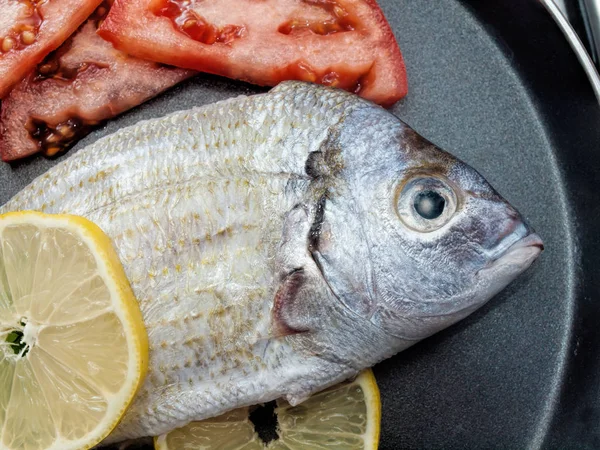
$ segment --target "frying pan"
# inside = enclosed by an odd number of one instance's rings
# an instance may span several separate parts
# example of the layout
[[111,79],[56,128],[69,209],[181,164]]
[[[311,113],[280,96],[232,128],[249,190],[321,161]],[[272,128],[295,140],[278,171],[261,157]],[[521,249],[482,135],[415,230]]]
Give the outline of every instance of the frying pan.
[[[444,448],[600,448],[600,283],[595,271],[600,267],[600,236],[595,226],[600,221],[600,202],[597,192],[600,175],[600,108],[586,73],[561,30],[541,2],[534,0],[379,0],[405,55],[409,79],[409,95],[392,110],[428,139],[475,167],[521,212],[545,241],[546,249],[534,267],[471,317],[374,367],[383,398],[381,449]],[[144,119],[242,94],[266,89],[202,74],[104,126],[80,142],[72,152],[120,128]],[[58,161],[39,157],[13,165],[0,165],[0,204]]]

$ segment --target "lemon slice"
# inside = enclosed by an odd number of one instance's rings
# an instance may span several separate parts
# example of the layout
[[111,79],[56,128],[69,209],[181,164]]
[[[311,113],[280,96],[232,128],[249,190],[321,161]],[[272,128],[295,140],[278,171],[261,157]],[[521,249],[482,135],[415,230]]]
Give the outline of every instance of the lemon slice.
[[377,449],[379,441],[381,412],[380,395],[372,370],[366,370],[353,381],[343,383],[316,394],[304,402],[294,407],[279,399],[275,411],[278,420],[277,439],[267,444],[262,441],[249,418],[249,408],[240,408],[213,419],[190,423],[184,427],[155,438],[155,450],[210,450],[225,449],[248,450],[270,450],[331,449],[344,450]]
[[0,215],[0,450],[88,449],[105,438],[116,425],[134,396],[146,372],[148,359],[147,337],[139,308],[122,267],[109,239],[98,227],[83,218],[63,215],[48,215],[32,212],[20,212]]

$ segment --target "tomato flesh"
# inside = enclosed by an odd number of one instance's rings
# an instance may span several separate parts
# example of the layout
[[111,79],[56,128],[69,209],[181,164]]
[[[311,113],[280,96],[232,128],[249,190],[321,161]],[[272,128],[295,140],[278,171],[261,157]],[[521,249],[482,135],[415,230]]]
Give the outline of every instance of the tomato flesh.
[[314,5],[323,9],[332,14],[332,19],[328,20],[314,21],[303,19],[291,19],[279,26],[278,32],[287,35],[302,30],[309,30],[313,33],[320,35],[327,35],[344,31],[352,31],[356,29],[358,21],[350,15],[346,9],[335,1],[319,0],[304,0],[305,3]]
[[16,21],[10,24],[10,27],[3,27],[1,34],[1,38],[0,49],[2,54],[18,51],[33,43],[38,33],[43,20],[41,15],[40,8],[37,3],[30,1],[21,1],[13,11],[17,13],[10,18]]
[[96,34],[97,27],[104,19],[111,4],[106,0],[67,42],[49,56],[22,80],[17,85],[2,102],[0,114],[0,155],[4,161],[10,161],[40,152],[48,156],[55,156],[67,149],[103,121],[119,114],[157,95],[166,89],[193,75],[194,71],[169,67],[131,57],[115,49]]
[[61,45],[88,17],[103,0],[0,0],[0,98],[4,98],[16,83],[24,77],[47,55]]
[[230,43],[235,39],[243,36],[245,29],[243,26],[229,25],[220,28],[206,21],[201,17],[194,13],[187,1],[165,0],[162,5],[159,4],[155,12],[158,16],[163,16],[169,18],[177,29],[196,41],[211,45],[215,43]]
[[303,80],[347,89],[387,107],[406,95],[407,87],[405,67],[398,45],[382,12],[374,0],[117,0],[99,31],[100,35],[114,44],[116,48],[140,58],[243,80],[256,84],[271,86],[288,79]]

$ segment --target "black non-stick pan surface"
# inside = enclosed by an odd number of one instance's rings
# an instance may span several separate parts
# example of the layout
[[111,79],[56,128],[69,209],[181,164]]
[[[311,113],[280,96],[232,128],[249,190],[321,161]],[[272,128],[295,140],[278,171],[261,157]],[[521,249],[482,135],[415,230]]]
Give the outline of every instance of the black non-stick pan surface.
[[[600,267],[600,234],[595,225],[600,222],[600,197],[597,193],[600,176],[600,109],[582,69],[560,30],[537,0],[380,0],[405,56],[409,79],[409,95],[392,110],[423,135],[479,170],[529,221],[545,241],[546,249],[534,267],[473,316],[375,367],[383,403],[381,449],[451,448],[600,448],[600,299],[597,272]],[[122,127],[143,119],[241,94],[261,91],[265,89],[211,76],[200,76],[111,122],[79,143],[72,152]],[[15,165],[0,165],[0,204],[63,157],[53,161],[38,157]]]

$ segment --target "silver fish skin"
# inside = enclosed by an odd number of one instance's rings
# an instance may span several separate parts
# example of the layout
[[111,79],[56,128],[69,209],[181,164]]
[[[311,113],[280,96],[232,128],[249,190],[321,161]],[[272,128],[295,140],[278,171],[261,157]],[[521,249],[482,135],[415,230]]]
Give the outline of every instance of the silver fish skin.
[[143,122],[102,139],[75,154],[42,175],[1,208],[0,212],[28,210],[81,215],[97,223],[112,239],[141,308],[150,343],[150,369],[143,385],[123,419],[105,443],[164,433],[193,421],[218,415],[231,409],[284,397],[296,405],[311,394],[350,377],[467,316],[491,298],[531,265],[543,249],[541,240],[517,213],[476,171],[423,138],[388,111],[344,91],[298,82],[285,82],[265,94],[237,98]]

